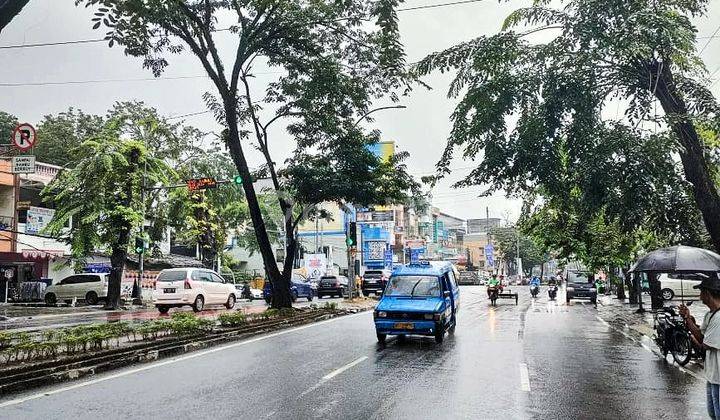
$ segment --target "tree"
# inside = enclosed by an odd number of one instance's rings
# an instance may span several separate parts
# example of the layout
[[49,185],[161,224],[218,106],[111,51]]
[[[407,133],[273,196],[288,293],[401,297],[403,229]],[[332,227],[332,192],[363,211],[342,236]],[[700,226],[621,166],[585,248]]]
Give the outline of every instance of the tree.
[[519,255],[522,260],[523,266],[527,269],[531,269],[535,266],[546,262],[543,256],[543,252],[538,248],[530,237],[519,232],[518,229],[512,227],[506,228],[501,227],[497,228],[492,228],[490,231],[498,250],[502,255],[504,260],[517,269],[516,263],[519,249]]
[[0,34],[2,31],[12,20],[16,15],[18,15],[29,1],[30,0],[0,0]]
[[119,304],[123,272],[132,233],[143,221],[141,190],[143,185],[143,168],[147,168],[145,177],[149,184],[164,183],[172,172],[163,162],[150,156],[142,143],[132,139],[124,140],[120,138],[120,124],[116,121],[110,121],[99,134],[85,141],[76,150],[76,156],[69,169],[64,170],[43,190],[43,196],[55,204],[57,212],[48,227],[50,234],[67,240],[71,245],[72,255],[80,260],[101,247],[106,247],[110,250],[111,270],[106,308],[117,308]]
[[[395,10],[398,0],[352,0],[341,2],[299,2],[292,0],[188,0],[184,1],[138,0],[76,0],[76,4],[98,6],[94,27],[106,26],[109,45],[121,44],[128,55],[144,58],[144,66],[159,76],[168,64],[166,54],[179,53],[188,47],[200,62],[216,88],[218,97],[209,93],[205,95],[206,102],[226,131],[223,138],[241,177],[250,216],[266,272],[274,288],[272,307],[291,307],[289,285],[297,242],[295,233],[298,225],[318,201],[356,201],[358,195],[343,196],[334,191],[351,165],[360,170],[351,178],[361,180],[362,186],[341,191],[367,191],[368,181],[376,178],[392,192],[397,188],[387,186],[387,171],[403,171],[401,164],[391,168],[364,151],[379,137],[377,133],[366,134],[358,123],[368,115],[372,102],[404,86],[404,55],[400,44]],[[273,183],[284,218],[286,257],[281,270],[277,265],[242,142],[250,138],[265,157],[265,171]],[[290,167],[282,174],[270,151],[270,130],[277,121],[292,118],[288,132],[298,141]],[[261,60],[283,74],[267,87],[265,98],[259,101],[254,95],[253,65]],[[234,35],[237,41],[232,65],[226,67],[214,36],[221,31]],[[313,188],[308,188],[308,179],[286,179],[302,172],[314,176]],[[236,22],[225,28],[220,26],[221,19],[231,15]],[[315,171],[306,164],[324,165]],[[405,180],[405,175],[390,178]],[[299,196],[304,192],[310,193],[309,197]],[[375,26],[366,23],[374,18]]]
[[13,131],[18,124],[18,120],[16,116],[10,114],[0,110],[0,142],[5,143],[9,142]]
[[[625,198],[625,206],[634,209],[644,206],[675,211],[649,199],[639,206],[632,202],[646,193],[666,193],[661,189],[642,190],[639,186],[668,187],[668,178],[673,178],[681,202],[690,192],[714,247],[720,250],[720,201],[707,146],[698,138],[697,121],[701,120],[714,127],[718,125],[720,108],[710,92],[695,75],[707,74],[695,51],[696,31],[689,17],[704,14],[707,1],[690,0],[626,1],[566,0],[563,8],[552,7],[549,1],[539,0],[532,7],[518,9],[506,19],[504,30],[496,35],[478,38],[427,57],[417,67],[420,74],[455,69],[458,73],[450,87],[450,96],[463,96],[452,117],[453,131],[438,169],[444,174],[455,151],[460,148],[469,158],[483,151],[483,162],[462,184],[490,183],[492,189],[507,188],[516,193],[527,192],[540,186],[569,191],[566,183],[576,184],[572,168],[577,165],[592,165],[589,154],[602,153],[604,163],[612,159],[615,168],[631,167],[629,173],[609,173],[602,178],[636,181],[618,187],[598,188],[592,178],[586,176],[579,192],[593,198],[607,193]],[[648,212],[635,212],[635,218],[621,207],[605,206],[604,210],[611,223],[638,225],[638,218]],[[531,42],[527,39],[541,30],[555,35],[548,43]],[[606,119],[607,115],[615,114],[619,103],[627,103],[623,121]],[[682,165],[681,178],[676,177],[673,153],[678,153]],[[641,148],[653,151],[652,156],[644,160],[634,152]],[[517,124],[510,130],[508,122],[509,117],[517,118]],[[615,153],[633,157],[628,163]],[[654,179],[642,180],[647,169]],[[660,105],[662,116],[655,113],[655,103]],[[656,137],[648,125],[661,130]],[[521,25],[530,26],[526,31],[515,31]],[[628,219],[612,213],[623,210]],[[683,224],[682,229],[695,227],[691,222]],[[554,209],[564,205],[561,201],[553,204]],[[667,219],[674,220],[679,214],[671,214]],[[670,133],[661,132],[667,126]]]
[[96,135],[101,131],[105,121],[101,116],[86,114],[81,110],[70,107],[67,111],[54,115],[46,115],[38,125],[37,134],[39,140],[33,149],[37,160],[43,162],[61,166],[65,166],[74,160],[74,152],[84,141]]

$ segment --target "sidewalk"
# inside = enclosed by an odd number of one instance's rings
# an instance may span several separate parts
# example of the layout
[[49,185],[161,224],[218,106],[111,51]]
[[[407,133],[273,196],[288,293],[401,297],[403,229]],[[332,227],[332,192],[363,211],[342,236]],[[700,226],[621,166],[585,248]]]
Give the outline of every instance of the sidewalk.
[[[621,301],[613,296],[599,296],[597,310],[599,319],[628,338],[639,343],[644,349],[653,353],[662,359],[662,354],[653,339],[655,334],[654,327],[653,313],[650,309],[650,296],[643,294],[643,303],[644,313],[637,313],[639,305]],[[685,367],[677,366],[670,355],[666,360],[676,366],[681,370],[702,380],[702,365],[693,360]],[[693,315],[700,323],[708,309],[699,301],[695,301],[689,306],[691,315]],[[665,306],[676,306],[680,304],[680,300],[665,301]]]

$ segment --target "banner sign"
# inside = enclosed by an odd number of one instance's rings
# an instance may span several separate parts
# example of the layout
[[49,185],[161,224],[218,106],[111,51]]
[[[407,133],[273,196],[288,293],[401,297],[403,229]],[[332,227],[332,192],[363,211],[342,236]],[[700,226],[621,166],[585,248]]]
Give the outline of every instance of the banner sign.
[[304,254],[304,265],[309,278],[319,278],[325,275],[327,270],[327,259],[325,254]]
[[54,217],[55,210],[44,208],[31,206],[27,211],[27,219],[25,227],[25,233],[40,234]]

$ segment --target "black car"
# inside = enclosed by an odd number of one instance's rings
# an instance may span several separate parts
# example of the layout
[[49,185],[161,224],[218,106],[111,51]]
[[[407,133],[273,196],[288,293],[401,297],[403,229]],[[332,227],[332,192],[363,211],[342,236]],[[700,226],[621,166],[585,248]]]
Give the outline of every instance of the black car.
[[348,289],[349,285],[348,277],[331,275],[330,276],[321,276],[318,286],[317,293],[318,298],[322,298],[324,296],[333,296],[342,297]]
[[385,289],[388,280],[390,276],[390,271],[386,270],[366,270],[362,278],[362,291],[364,296],[368,296],[372,293],[376,295],[381,295]]
[[566,287],[566,302],[568,302],[572,299],[579,299],[577,298],[589,299],[594,305],[597,300],[597,290],[594,283],[591,280],[591,275],[589,272],[568,270],[566,277],[567,278]]

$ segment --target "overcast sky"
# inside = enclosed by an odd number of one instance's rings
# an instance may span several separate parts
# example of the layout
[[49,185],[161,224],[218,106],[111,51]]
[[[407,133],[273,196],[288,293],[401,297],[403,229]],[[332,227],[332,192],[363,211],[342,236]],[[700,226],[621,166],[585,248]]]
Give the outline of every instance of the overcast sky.
[[[77,45],[11,49],[0,49],[0,109],[15,115],[23,122],[38,123],[44,115],[62,112],[71,106],[89,113],[104,114],[116,101],[139,100],[158,109],[162,115],[172,116],[205,111],[201,95],[214,89],[194,56],[187,54],[171,57],[169,67],[161,80],[152,80],[152,74],[142,68],[140,59],[126,57],[120,48],[109,49],[103,42]],[[376,114],[375,126],[382,131],[386,140],[394,140],[400,149],[409,151],[411,156],[408,162],[411,173],[418,175],[430,175],[444,147],[450,128],[449,116],[457,102],[446,97],[449,77],[436,75],[425,80],[434,88],[429,91],[419,88],[401,102],[407,109],[386,111]],[[497,32],[505,16],[514,8],[531,4],[529,0],[497,1],[487,0],[438,8],[400,12],[401,32],[409,62],[415,62],[428,54],[481,35]],[[31,0],[20,15],[0,34],[0,46],[99,38],[102,32],[90,30],[91,10],[74,7],[74,0]],[[434,189],[434,204],[446,212],[464,218],[485,217],[485,207],[489,207],[491,217],[509,217],[513,221],[520,212],[520,202],[507,200],[500,193],[493,197],[477,198],[480,188],[453,190],[449,185],[471,171],[472,163],[459,160],[452,163],[453,175]],[[709,37],[720,27],[720,1],[714,1],[708,16],[696,21],[700,37]],[[720,31],[717,38],[711,40],[701,55],[711,72],[720,68]],[[278,125],[272,146],[277,161],[282,161],[287,155],[281,151],[290,149],[291,140]],[[218,131],[218,127],[210,113],[185,118],[186,123],[208,131]],[[24,84],[72,81],[103,81],[95,83],[25,86],[2,86],[2,84]],[[264,68],[256,68],[258,91],[276,75],[263,73]],[[229,53],[233,41],[229,33],[222,33],[217,35],[221,48]],[[402,7],[444,3],[449,0],[407,0]],[[251,167],[262,163],[258,155],[249,157]],[[720,95],[720,81],[712,87],[716,97]],[[698,50],[709,40],[700,39]]]

